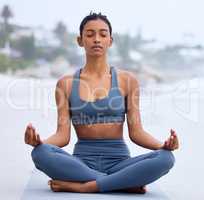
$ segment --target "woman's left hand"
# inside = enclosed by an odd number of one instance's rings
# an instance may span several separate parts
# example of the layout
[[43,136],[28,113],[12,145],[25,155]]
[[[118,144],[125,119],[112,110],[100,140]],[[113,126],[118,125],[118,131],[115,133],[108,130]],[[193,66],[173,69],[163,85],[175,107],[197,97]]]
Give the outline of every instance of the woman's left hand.
[[179,143],[178,138],[175,131],[171,129],[170,131],[171,133],[170,137],[165,141],[163,147],[161,148],[168,150],[170,150],[171,151],[179,148]]

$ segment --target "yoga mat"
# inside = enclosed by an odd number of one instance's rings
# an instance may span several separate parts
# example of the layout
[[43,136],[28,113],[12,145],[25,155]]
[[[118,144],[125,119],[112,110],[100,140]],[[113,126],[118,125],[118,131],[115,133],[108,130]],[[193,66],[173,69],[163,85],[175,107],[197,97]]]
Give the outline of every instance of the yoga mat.
[[35,169],[32,170],[31,176],[26,186],[22,195],[21,200],[97,200],[95,199],[100,200],[104,199],[111,200],[118,200],[122,199],[129,200],[133,199],[144,200],[148,199],[151,200],[169,200],[169,199],[166,194],[162,191],[158,184],[154,182],[148,185],[147,186],[147,190],[148,190],[146,194],[138,194],[121,192],[117,192],[95,193],[84,193],[62,192],[53,192],[50,188],[47,183],[50,178],[46,175],[40,171],[35,168]]

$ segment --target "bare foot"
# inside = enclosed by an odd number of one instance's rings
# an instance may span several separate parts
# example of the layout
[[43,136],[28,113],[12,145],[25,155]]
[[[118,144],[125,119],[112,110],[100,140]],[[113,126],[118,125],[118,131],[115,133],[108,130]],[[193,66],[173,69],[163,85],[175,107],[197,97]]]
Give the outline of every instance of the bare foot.
[[[48,180],[48,185],[50,185],[51,190],[55,192],[76,192],[83,193],[98,192],[99,190],[99,189],[96,184],[96,181],[92,181],[84,183],[80,182],[63,181],[57,180],[50,180],[49,182]],[[144,194],[146,193],[146,186],[143,186],[139,187],[135,187],[119,190],[119,191],[131,193]]]
[[147,191],[146,186],[142,186],[140,187],[136,187],[124,189],[122,191],[130,193],[145,194]]
[[55,180],[49,180],[48,183],[48,185],[50,185],[51,190],[55,192],[83,192],[83,187],[84,183],[78,182],[65,181]]

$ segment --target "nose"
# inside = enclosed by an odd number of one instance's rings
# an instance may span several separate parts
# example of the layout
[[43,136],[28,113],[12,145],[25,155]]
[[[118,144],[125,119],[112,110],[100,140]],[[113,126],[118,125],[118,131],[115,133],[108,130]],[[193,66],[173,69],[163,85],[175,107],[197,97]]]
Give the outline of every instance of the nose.
[[97,34],[95,34],[94,41],[94,43],[100,43],[100,36]]

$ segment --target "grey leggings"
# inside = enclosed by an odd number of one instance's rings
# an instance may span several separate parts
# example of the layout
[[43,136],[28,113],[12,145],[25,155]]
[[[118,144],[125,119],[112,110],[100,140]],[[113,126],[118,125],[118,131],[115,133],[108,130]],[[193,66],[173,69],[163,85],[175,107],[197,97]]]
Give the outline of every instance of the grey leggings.
[[100,192],[105,192],[146,185],[158,179],[162,176],[168,173],[175,163],[175,159],[173,153],[170,151],[162,149],[153,151],[137,156],[131,157],[127,146],[123,139],[78,139],[78,140],[74,147],[73,156],[57,146],[46,144],[41,144],[33,149],[31,155],[36,168],[40,170],[53,179],[66,181],[71,181],[86,182],[95,180],[99,188]]

